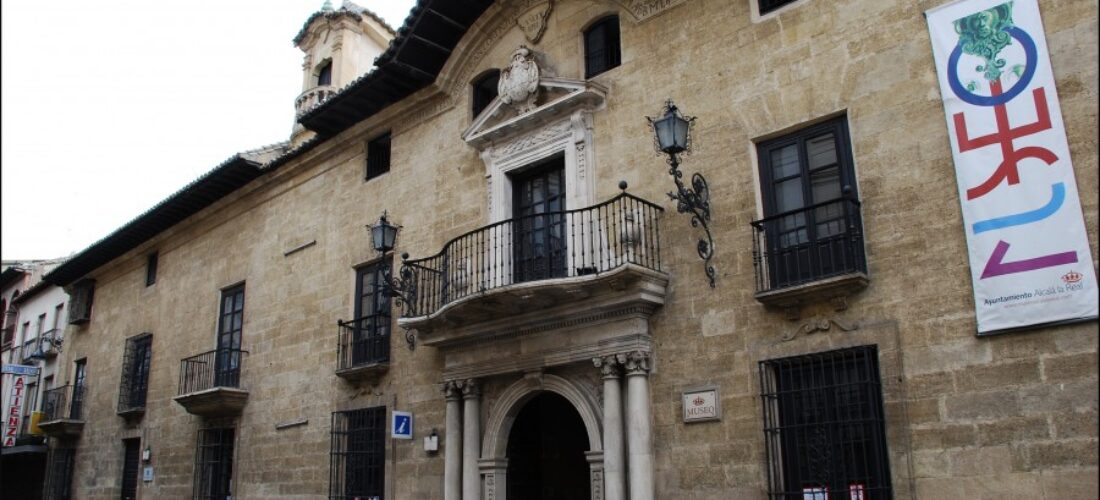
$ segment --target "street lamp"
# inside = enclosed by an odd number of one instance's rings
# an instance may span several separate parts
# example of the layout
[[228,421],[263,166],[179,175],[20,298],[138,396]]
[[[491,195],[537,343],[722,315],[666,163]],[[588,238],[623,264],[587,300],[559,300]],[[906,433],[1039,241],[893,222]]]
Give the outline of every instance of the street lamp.
[[647,117],[654,130],[655,150],[668,155],[669,172],[676,186],[676,191],[667,193],[670,199],[677,202],[677,212],[692,214],[691,223],[692,227],[702,227],[705,233],[705,239],[700,239],[697,243],[697,253],[704,261],[704,268],[710,287],[714,288],[716,272],[710,261],[714,253],[713,239],[708,226],[710,218],[709,193],[706,179],[698,172],[691,176],[691,188],[685,187],[682,181],[683,174],[679,169],[681,154],[690,154],[692,145],[692,136],[691,131],[695,118],[683,115],[670,98],[665,105],[664,114],[659,117]]
[[[408,264],[409,253],[401,253],[402,265],[398,279],[391,276],[390,266],[385,266],[380,286],[382,292],[389,296],[396,297],[401,308],[412,307],[415,294],[415,281],[412,269]],[[395,249],[396,236],[401,226],[390,223],[388,219],[388,214],[385,210],[376,224],[369,226],[372,248],[382,255]],[[415,338],[410,330],[405,329],[406,342],[411,350],[415,345]]]

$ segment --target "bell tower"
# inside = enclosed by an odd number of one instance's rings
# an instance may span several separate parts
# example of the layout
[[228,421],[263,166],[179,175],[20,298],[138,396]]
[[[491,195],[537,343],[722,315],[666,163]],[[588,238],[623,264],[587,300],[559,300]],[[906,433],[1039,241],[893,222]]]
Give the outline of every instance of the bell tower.
[[297,119],[309,110],[326,100],[354,80],[372,70],[375,59],[384,52],[395,35],[394,30],[376,14],[367,9],[345,0],[338,9],[334,9],[330,0],[325,0],[321,9],[310,16],[292,42],[304,53],[302,85],[302,92],[295,100],[295,121],[291,138],[292,147],[300,144],[311,137],[312,133],[298,123]]

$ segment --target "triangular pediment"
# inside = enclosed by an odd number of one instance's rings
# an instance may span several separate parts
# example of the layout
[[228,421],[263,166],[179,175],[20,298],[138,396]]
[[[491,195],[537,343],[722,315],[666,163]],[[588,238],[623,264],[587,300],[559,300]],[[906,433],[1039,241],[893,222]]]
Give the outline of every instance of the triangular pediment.
[[472,146],[482,150],[488,144],[539,128],[559,118],[580,110],[595,110],[603,105],[607,92],[606,88],[593,82],[554,77],[541,77],[538,83],[538,91],[534,109],[524,113],[519,112],[517,107],[506,103],[498,96],[480,113],[462,135],[463,140]]

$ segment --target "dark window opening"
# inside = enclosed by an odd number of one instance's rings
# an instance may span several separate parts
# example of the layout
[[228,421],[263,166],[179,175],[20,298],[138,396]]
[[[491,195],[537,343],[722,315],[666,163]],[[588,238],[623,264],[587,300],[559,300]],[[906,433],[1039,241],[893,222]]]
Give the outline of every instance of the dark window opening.
[[613,15],[599,20],[584,32],[585,66],[585,73],[587,79],[621,65],[620,25],[618,16]]
[[127,340],[122,367],[118,408],[119,413],[143,409],[146,403],[149,373],[152,354],[151,350],[152,334],[144,333]]
[[140,463],[140,438],[123,439],[124,451],[121,486],[120,500],[134,500],[137,498],[138,478]]
[[382,135],[368,142],[367,149],[367,164],[366,179],[369,180],[388,172],[390,168],[391,150],[391,133],[387,132]]
[[64,446],[50,448],[47,459],[47,468],[43,496],[44,500],[69,500],[72,496],[71,485],[76,452],[75,448]]
[[72,389],[72,395],[69,418],[73,420],[81,420],[85,388],[86,374],[86,358],[75,361],[74,383]]
[[232,484],[234,441],[234,428],[216,428],[199,430],[197,443],[193,499],[198,500],[230,500],[232,496]]
[[759,14],[763,15],[778,9],[788,4],[793,3],[798,0],[759,0]]
[[391,273],[391,260],[386,260],[360,268],[356,271],[356,287],[355,320],[344,324],[345,338],[341,339],[341,369],[368,364],[383,363],[389,360],[390,346],[391,306],[390,297],[382,285]]
[[147,256],[146,278],[145,282],[146,286],[150,286],[156,283],[157,275],[158,253],[154,252]]
[[488,72],[482,76],[472,84],[472,111],[475,118],[487,107],[498,94],[498,87],[500,71],[495,69]]
[[881,500],[893,498],[887,453],[881,387],[876,346],[863,346],[827,352],[760,362],[769,494],[769,498],[799,500],[809,498],[822,499]]
[[327,61],[318,69],[317,78],[317,86],[327,86],[331,85],[332,77],[332,65],[331,61]]
[[214,364],[214,387],[239,387],[241,359],[241,341],[243,326],[243,314],[245,295],[244,284],[224,290],[222,294],[217,341],[217,351]]
[[514,282],[520,282],[565,277],[567,273],[567,221],[564,213],[566,209],[566,188],[564,174],[564,158],[559,156],[513,177],[513,216],[515,221],[513,228],[513,262]]
[[863,248],[861,216],[845,116],[758,144],[765,218],[755,222],[757,249],[767,271],[758,275],[758,289],[771,290],[854,272],[866,272]]
[[386,408],[384,406],[332,413],[330,464],[330,477],[329,498],[344,500],[379,500],[383,498],[384,490]]

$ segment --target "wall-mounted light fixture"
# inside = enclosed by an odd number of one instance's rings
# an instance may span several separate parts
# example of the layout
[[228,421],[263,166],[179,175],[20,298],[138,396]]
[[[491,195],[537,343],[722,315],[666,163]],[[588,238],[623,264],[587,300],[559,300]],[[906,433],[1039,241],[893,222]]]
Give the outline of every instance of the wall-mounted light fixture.
[[714,288],[716,272],[710,261],[714,253],[714,244],[708,225],[710,218],[709,191],[706,179],[699,172],[691,176],[691,188],[686,188],[682,181],[683,174],[679,169],[681,154],[690,154],[692,145],[692,136],[691,131],[695,117],[684,116],[670,98],[665,104],[664,115],[657,117],[646,117],[654,129],[655,150],[668,155],[669,172],[678,190],[667,193],[671,199],[677,202],[677,212],[692,214],[691,223],[692,227],[702,227],[705,233],[705,239],[700,239],[697,244],[698,255],[704,260],[704,268],[710,287]]
[[[403,307],[411,306],[412,300],[415,295],[415,281],[412,269],[406,264],[410,254],[406,252],[401,255],[402,265],[397,278],[393,277],[389,267],[385,267],[381,287],[383,292],[389,296],[397,298],[399,304]],[[382,254],[392,251],[395,247],[396,238],[401,226],[390,223],[388,219],[388,212],[384,211],[377,223],[369,226],[371,241],[373,249]],[[405,336],[407,344],[410,350],[415,348],[415,337],[412,331],[405,329]]]

